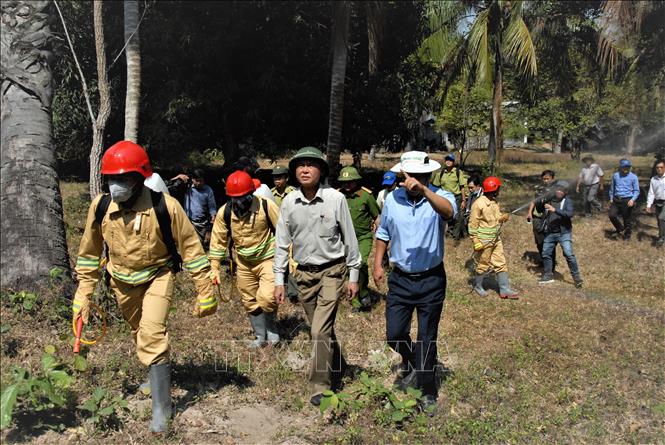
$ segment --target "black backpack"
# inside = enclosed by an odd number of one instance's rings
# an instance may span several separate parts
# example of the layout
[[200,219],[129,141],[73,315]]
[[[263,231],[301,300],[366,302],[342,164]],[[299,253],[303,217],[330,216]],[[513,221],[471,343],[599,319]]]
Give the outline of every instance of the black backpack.
[[[166,245],[172,261],[172,270],[176,273],[182,270],[182,259],[177,250],[176,244],[172,233],[171,224],[171,218],[166,206],[165,200],[162,193],[151,190],[151,197],[153,208],[155,211],[158,222],[163,238],[163,240]],[[106,214],[111,201],[111,194],[103,194],[95,210],[95,220],[100,226],[103,219]]]
[[[227,228],[228,250],[230,253],[232,246],[233,242],[231,224],[231,220],[232,206],[230,200],[224,207],[223,217]],[[275,235],[275,228],[273,222],[272,222],[268,212],[268,207],[267,200],[263,198],[258,197],[261,202],[263,210],[265,214],[268,227],[271,233]]]

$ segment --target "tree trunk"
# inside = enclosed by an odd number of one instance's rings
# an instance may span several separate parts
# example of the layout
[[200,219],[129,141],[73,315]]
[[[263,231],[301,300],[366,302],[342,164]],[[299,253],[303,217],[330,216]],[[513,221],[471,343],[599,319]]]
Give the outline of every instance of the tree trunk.
[[330,178],[336,178],[339,170],[342,137],[345,79],[347,59],[350,10],[349,1],[338,1],[333,4],[334,12],[333,34],[332,38],[333,50],[333,57],[330,96],[330,106],[327,151],[327,158],[330,168]]
[[223,143],[222,150],[224,157],[224,165],[231,165],[238,157],[238,149],[229,120],[228,113],[224,112],[221,119],[222,129],[224,139]]
[[633,123],[630,127],[627,139],[627,144],[626,153],[630,155],[632,155],[636,147],[636,140],[637,136],[639,133],[639,129],[638,125],[634,124]]
[[488,147],[488,164],[490,173],[494,174],[495,165],[498,155],[500,156],[503,149],[502,120],[502,64],[501,43],[498,36],[495,45],[494,86],[492,108],[492,117],[490,127],[490,137]]
[[125,42],[128,42],[126,48],[127,82],[125,109],[125,123],[124,136],[125,140],[136,142],[138,141],[139,114],[140,102],[141,62],[139,40],[139,5],[137,0],[124,0],[124,34]]
[[0,249],[1,287],[35,289],[42,278],[49,277],[49,271],[55,267],[62,268],[69,276],[70,270],[66,241],[61,198],[52,138],[51,104],[52,98],[52,76],[49,64],[53,56],[50,49],[52,36],[49,25],[50,1],[30,1],[8,0],[2,2],[1,43],[1,112],[0,125],[1,135],[0,210],[1,214]]
[[380,60],[381,54],[380,47],[385,23],[383,4],[379,1],[368,1],[366,4],[367,28],[368,48],[368,76],[370,80],[374,78],[380,69]]
[[561,154],[562,150],[563,133],[563,129],[558,129],[557,132],[556,139],[553,143],[553,153],[557,154]]
[[104,142],[104,132],[111,108],[111,102],[107,75],[105,43],[103,23],[103,4],[102,0],[95,0],[93,4],[93,14],[98,81],[98,87],[100,99],[100,103],[97,115],[96,120],[93,124],[93,140],[90,155],[90,172],[89,189],[91,198],[95,197],[102,192],[102,180],[100,172],[100,165]]

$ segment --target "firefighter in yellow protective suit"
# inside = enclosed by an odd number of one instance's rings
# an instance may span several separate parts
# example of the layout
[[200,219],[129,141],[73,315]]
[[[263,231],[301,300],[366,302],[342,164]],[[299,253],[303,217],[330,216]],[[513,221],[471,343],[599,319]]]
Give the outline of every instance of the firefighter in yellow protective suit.
[[276,345],[280,339],[276,326],[277,304],[274,300],[274,284],[273,263],[275,244],[274,232],[279,216],[279,207],[273,202],[254,195],[255,187],[250,176],[245,171],[237,171],[228,176],[226,183],[226,193],[232,199],[220,209],[212,230],[209,257],[212,265],[211,278],[214,285],[220,285],[220,262],[231,257],[231,249],[235,251],[236,262],[237,286],[241,294],[243,306],[248,314],[256,338],[249,345],[253,348],[267,344]]
[[487,293],[483,286],[483,279],[488,272],[492,271],[496,273],[500,297],[504,299],[516,299],[519,294],[510,288],[507,265],[500,235],[501,225],[509,220],[509,215],[501,213],[498,203],[496,202],[501,184],[499,178],[490,176],[483,181],[483,195],[476,199],[471,208],[468,230],[470,238],[473,243],[474,253],[474,258],[476,265],[474,280],[474,291],[484,297]]
[[196,284],[199,293],[193,314],[200,317],[215,313],[218,304],[208,277],[210,265],[195,230],[177,200],[167,195],[152,191],[144,185],[144,180],[153,173],[145,149],[130,141],[121,141],[107,150],[102,159],[101,172],[108,180],[110,195],[101,195],[95,198],[90,206],[75,268],[79,283],[73,302],[74,321],[80,317],[87,324],[90,310],[90,300],[100,276],[100,265],[105,243],[107,247],[107,272],[110,276],[109,285],[115,295],[124,318],[130,324],[139,360],[149,368],[149,381],[152,399],[152,412],[151,431],[158,433],[166,431],[171,414],[169,343],[166,324],[174,286],[175,272],[181,266],[190,273]]

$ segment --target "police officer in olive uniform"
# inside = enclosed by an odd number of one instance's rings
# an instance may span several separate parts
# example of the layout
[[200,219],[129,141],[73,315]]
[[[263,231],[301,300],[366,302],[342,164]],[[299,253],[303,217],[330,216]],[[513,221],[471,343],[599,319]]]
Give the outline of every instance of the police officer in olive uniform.
[[359,279],[359,290],[358,297],[351,302],[355,310],[367,309],[371,307],[372,303],[368,290],[368,261],[373,241],[373,225],[380,212],[378,205],[370,190],[360,186],[359,182],[362,178],[355,167],[347,166],[342,169],[337,179],[339,183],[341,192],[345,195],[352,219],[361,256],[361,263]]
[[272,170],[272,174],[273,180],[275,187],[272,188],[271,191],[275,199],[276,204],[280,207],[282,201],[287,194],[295,190],[294,186],[288,185],[289,172],[287,168],[282,166],[278,166]]

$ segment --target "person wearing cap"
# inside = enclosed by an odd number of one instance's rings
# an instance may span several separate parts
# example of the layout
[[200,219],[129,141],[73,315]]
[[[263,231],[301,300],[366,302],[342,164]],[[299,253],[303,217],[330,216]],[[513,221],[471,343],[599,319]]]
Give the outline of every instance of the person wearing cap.
[[[450,153],[444,157],[444,168],[436,172],[432,175],[431,182],[434,186],[439,187],[450,192],[455,196],[457,209],[462,209],[465,207],[467,194],[466,185],[468,177],[456,164],[456,159],[454,154]],[[452,236],[456,239],[462,238],[463,211],[458,213],[458,218],[450,229]]]
[[598,192],[602,193],[604,189],[603,180],[604,173],[602,169],[594,160],[593,156],[586,156],[581,159],[585,166],[581,169],[576,186],[576,193],[582,192],[583,203],[585,216],[591,216],[592,207],[599,211],[603,208],[597,197]]
[[583,280],[580,273],[576,257],[573,250],[572,237],[572,227],[573,205],[572,200],[568,199],[567,195],[570,184],[566,181],[559,180],[555,185],[555,196],[544,203],[545,214],[544,217],[546,222],[544,230],[545,236],[543,247],[543,253],[544,271],[538,283],[543,284],[554,282],[553,275],[553,261],[556,245],[560,244],[563,253],[574,281],[575,287],[580,288],[583,286]]
[[[544,203],[552,199],[555,193],[554,187],[555,183],[555,171],[548,169],[541,172],[541,183],[535,187],[535,193],[534,200],[530,203],[527,215],[527,222],[531,224],[535,243],[539,254],[538,260],[539,266],[543,265],[542,253],[544,240],[543,221],[544,223]],[[553,257],[554,267],[556,267],[556,261]]]
[[[310,403],[319,407],[324,392],[332,387],[333,370],[338,377],[343,370],[344,362],[334,329],[334,324],[340,299],[345,293],[350,300],[357,296],[359,272],[361,261],[351,215],[344,195],[326,184],[329,167],[322,153],[314,147],[304,147],[289,161],[289,169],[301,186],[286,196],[282,202],[276,233],[276,246],[274,267],[275,277],[274,299],[279,303],[283,303],[286,291],[284,278],[289,259],[289,250],[292,245],[292,257],[298,264],[294,275],[298,288],[302,305],[309,323],[312,343],[312,358],[309,376],[311,394]],[[348,270],[349,278],[345,291],[344,282]]]
[[[423,392],[423,409],[435,409],[437,394],[435,371],[437,360],[437,346],[438,329],[445,297],[446,277],[443,261],[446,223],[455,217],[457,210],[454,194],[429,184],[431,173],[440,168],[440,164],[429,157],[427,153],[416,151],[403,153],[400,162],[392,168],[392,172],[402,172],[405,177],[404,182],[386,198],[376,236],[373,278],[378,287],[383,282],[385,274],[382,259],[390,243],[390,261],[394,267],[388,278],[388,293],[386,299],[386,335],[389,346],[402,356],[402,361],[397,382],[403,388],[414,385]],[[411,320],[415,309],[418,320],[418,335],[415,343],[410,336]]]
[[620,160],[618,171],[613,174],[609,192],[610,209],[609,207],[609,218],[615,229],[614,237],[623,236],[623,240],[630,240],[632,232],[632,227],[634,223],[633,216],[633,210],[640,193],[638,176],[631,172],[632,164],[630,160],[624,158]]
[[502,183],[498,177],[491,176],[484,179],[483,184],[483,195],[477,198],[471,209],[469,221],[469,235],[473,244],[474,254],[474,260],[476,264],[473,290],[482,297],[487,296],[488,292],[484,289],[483,282],[485,275],[491,271],[495,271],[499,288],[499,296],[503,299],[518,299],[518,293],[510,288],[510,284],[507,265],[500,233],[503,224],[509,220],[509,214],[502,213],[497,201]]
[[245,171],[236,171],[226,179],[226,194],[232,199],[220,208],[219,214],[224,216],[216,219],[212,232],[209,256],[211,263],[211,278],[213,285],[217,286],[221,284],[220,266],[222,261],[231,257],[231,248],[235,253],[237,284],[244,308],[249,317],[255,338],[248,346],[255,348],[268,344],[275,345],[281,340],[276,325],[277,312],[278,306],[273,298],[274,290],[273,264],[275,239],[275,227],[279,218],[279,209],[274,202],[257,195],[255,191],[256,182]]
[[275,203],[279,206],[281,206],[282,201],[287,194],[295,190],[294,186],[288,185],[289,172],[287,168],[282,166],[278,166],[272,170],[272,174],[274,186],[271,190],[274,197]]
[[395,172],[389,171],[384,174],[382,180],[382,190],[378,193],[376,201],[378,206],[381,211],[382,209],[387,195],[391,193],[397,186],[397,176]]
[[172,411],[170,390],[171,382],[170,350],[167,320],[171,304],[176,272],[182,267],[189,272],[197,288],[198,295],[193,314],[199,317],[214,314],[218,304],[208,277],[210,264],[193,227],[178,201],[169,195],[153,192],[144,185],[144,180],[151,176],[152,170],[148,156],[142,147],[130,141],[121,141],[110,147],[104,154],[101,161],[101,172],[108,184],[110,193],[96,196],[90,205],[83,235],[81,240],[75,269],[78,279],[78,287],[72,303],[74,323],[81,317],[84,324],[88,323],[92,297],[100,277],[100,271],[105,260],[109,286],[117,300],[121,313],[130,326],[138,358],[149,370],[149,384],[152,401],[152,420],[150,426],[151,432],[162,433],[167,430]]
[[651,178],[649,190],[647,196],[646,210],[648,214],[655,213],[657,220],[659,234],[655,244],[659,247],[663,247],[665,244],[665,160],[660,159],[655,162],[654,168],[656,174]]
[[340,190],[345,196],[351,215],[361,257],[361,263],[358,283],[359,291],[357,298],[351,301],[355,311],[370,309],[372,304],[368,288],[368,259],[372,247],[374,222],[380,213],[379,207],[370,190],[360,186],[359,182],[362,178],[356,168],[352,166],[348,166],[341,169],[337,180],[340,186]]
[[235,171],[240,170],[246,172],[253,180],[255,184],[255,195],[271,201],[276,202],[274,197],[270,189],[267,185],[262,183],[258,177],[261,169],[258,163],[255,159],[243,156],[238,159],[234,165],[235,167]]

